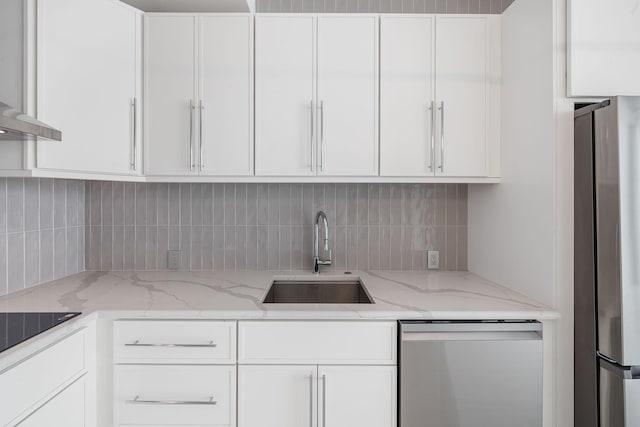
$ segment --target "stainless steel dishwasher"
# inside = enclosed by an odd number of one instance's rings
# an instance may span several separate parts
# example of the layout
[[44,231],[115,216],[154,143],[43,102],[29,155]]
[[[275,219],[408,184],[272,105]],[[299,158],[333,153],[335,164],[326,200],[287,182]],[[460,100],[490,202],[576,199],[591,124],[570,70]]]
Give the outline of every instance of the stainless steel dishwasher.
[[399,415],[401,427],[542,427],[542,403],[543,350],[542,341],[542,324],[535,321],[497,321],[399,321],[400,356],[399,391],[400,406]]

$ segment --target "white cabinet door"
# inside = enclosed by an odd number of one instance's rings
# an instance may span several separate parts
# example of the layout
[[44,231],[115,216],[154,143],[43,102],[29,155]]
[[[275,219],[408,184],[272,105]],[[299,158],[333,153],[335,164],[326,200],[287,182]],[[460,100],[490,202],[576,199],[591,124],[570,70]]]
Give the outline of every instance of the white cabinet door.
[[40,427],[44,426],[53,427],[84,427],[88,425],[85,421],[85,377],[79,379],[49,401],[32,414],[16,425],[23,427]]
[[[238,427],[317,427],[317,380],[317,366],[253,366],[238,366]],[[356,423],[351,426],[366,424]]]
[[115,369],[115,386],[116,424],[122,426],[142,425],[167,426],[231,427],[235,425],[236,405],[236,365],[222,366],[193,365],[189,366],[175,365],[117,365]]
[[489,16],[455,16],[437,16],[436,21],[436,96],[438,112],[437,123],[439,130],[436,142],[436,174],[440,176],[477,177],[487,176],[486,157],[488,109],[488,32]]
[[269,176],[300,176],[315,175],[314,158],[315,142],[313,113],[314,115],[315,35],[315,22],[313,16],[256,16],[256,65],[256,95],[255,141],[256,145],[256,175]]
[[0,412],[0,425],[5,426],[12,420],[35,406],[39,402],[44,401],[65,384],[76,378],[88,369],[87,362],[87,334],[83,332],[77,332],[27,359],[10,369],[4,371],[0,376],[0,400],[2,404]]
[[379,427],[396,427],[396,368],[391,366],[320,366],[318,370],[319,388],[319,425],[335,427],[351,427],[356,426]]
[[640,25],[640,9],[637,2],[629,0],[570,0],[568,11],[569,16],[568,51],[568,88],[569,96],[599,96],[608,97],[614,95],[640,95]]
[[38,118],[61,130],[63,137],[62,143],[42,142],[37,145],[37,168],[102,173],[133,174],[133,122],[132,101],[136,97],[137,47],[137,33],[138,13],[131,8],[108,0],[50,0],[38,2],[38,83]]
[[381,21],[380,94],[380,175],[385,176],[432,176],[434,172],[435,135],[434,130],[435,117],[434,104],[434,45],[435,16],[382,16]]
[[200,19],[200,98],[202,102],[201,119],[200,162],[199,166],[201,175],[228,175],[236,176],[251,175],[253,171],[253,45],[253,17],[248,15],[238,16],[205,16]]
[[376,175],[378,170],[377,148],[378,84],[378,18],[374,16],[352,16],[318,17],[318,69],[319,137],[318,162],[320,175],[341,176],[369,176]]
[[196,57],[197,53],[196,36],[197,17],[193,15],[146,15],[145,20],[145,151],[146,155],[145,170],[148,175],[174,175],[197,174],[197,150],[195,146],[198,138],[196,102],[197,83]]

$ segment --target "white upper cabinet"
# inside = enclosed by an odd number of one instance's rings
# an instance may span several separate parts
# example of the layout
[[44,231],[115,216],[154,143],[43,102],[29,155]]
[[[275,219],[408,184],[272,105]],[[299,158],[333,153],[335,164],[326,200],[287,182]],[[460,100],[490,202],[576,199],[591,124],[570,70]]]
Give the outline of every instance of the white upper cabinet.
[[437,125],[439,130],[436,146],[436,174],[443,176],[470,176],[481,177],[487,175],[487,146],[489,65],[488,44],[488,17],[484,16],[438,16],[436,23],[436,92],[438,115]]
[[147,15],[145,19],[145,150],[146,156],[145,171],[147,175],[164,174],[197,174],[195,157],[196,149],[197,130],[195,121],[197,100],[196,37],[196,17],[188,15],[181,16]]
[[315,175],[315,136],[314,132],[315,96],[314,86],[315,76],[315,18],[307,15],[300,16],[256,16],[256,25],[256,175],[271,176],[302,176]]
[[377,176],[378,150],[377,140],[378,90],[378,18],[372,15],[354,16],[338,16],[282,15],[267,16],[263,15],[256,18],[256,174],[264,176]]
[[627,0],[569,0],[568,13],[569,28],[568,35],[568,96],[588,96],[607,97],[615,95],[640,95],[640,12],[637,1]]
[[381,20],[380,105],[381,112],[380,129],[380,171],[382,176],[425,176],[434,174],[435,160],[435,114],[433,107],[435,103],[434,86],[434,60],[435,16],[383,16]]
[[[17,151],[14,145],[0,146],[0,168],[17,170],[27,176],[42,176],[160,181],[249,181],[496,182],[500,176],[500,117],[501,19],[500,15],[422,14],[274,14],[144,13],[116,0],[38,0],[27,4],[27,68],[26,109],[63,132],[63,141],[29,143]],[[573,62],[599,69],[579,55],[580,43],[575,42]],[[573,7],[573,17],[589,14],[581,7]],[[574,78],[575,87],[597,87]],[[623,78],[605,80],[625,85]],[[627,73],[617,65],[617,73]]]
[[381,176],[429,176],[482,178],[499,176],[499,57],[499,17],[483,15],[444,15],[440,16],[383,16],[381,23]]
[[200,23],[200,92],[201,112],[200,116],[202,133],[200,139],[201,144],[199,152],[201,175],[253,175],[253,17],[249,15],[242,16],[202,16]]
[[339,176],[368,176],[377,175],[378,158],[377,132],[378,119],[378,16],[365,15],[363,16],[318,16],[318,64],[317,81],[319,109],[319,133],[318,162],[320,175]]
[[141,170],[138,160],[140,132],[135,121],[140,111],[138,72],[140,13],[131,8],[111,0],[42,0],[37,2],[37,102],[38,118],[63,131],[63,143],[42,142],[37,145],[37,168],[56,170],[127,175],[136,174]]
[[252,18],[248,15],[218,15],[150,14],[145,17],[145,57],[146,97],[145,131],[146,173],[150,175],[213,175],[236,176],[251,175],[253,171],[252,128]]

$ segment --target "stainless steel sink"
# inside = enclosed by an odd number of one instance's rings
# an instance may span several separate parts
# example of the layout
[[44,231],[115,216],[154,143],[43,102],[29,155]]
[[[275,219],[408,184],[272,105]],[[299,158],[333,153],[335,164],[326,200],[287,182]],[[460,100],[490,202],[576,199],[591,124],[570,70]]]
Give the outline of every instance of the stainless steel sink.
[[341,278],[337,279],[275,279],[272,283],[262,303],[297,303],[320,304],[372,304],[373,302],[362,282],[359,278],[353,278],[346,279]]

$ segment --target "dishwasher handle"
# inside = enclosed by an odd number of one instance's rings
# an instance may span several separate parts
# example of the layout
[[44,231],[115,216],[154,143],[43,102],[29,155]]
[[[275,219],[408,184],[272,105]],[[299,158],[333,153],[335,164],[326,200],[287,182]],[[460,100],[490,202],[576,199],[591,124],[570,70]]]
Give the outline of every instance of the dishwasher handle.
[[498,340],[521,339],[541,339],[542,325],[540,322],[522,321],[524,322],[412,322],[400,323],[400,331],[402,341],[445,341],[468,340]]
[[490,331],[486,332],[402,332],[402,342],[434,342],[457,341],[520,341],[541,340],[542,338],[539,332],[531,331],[507,331],[501,332]]

